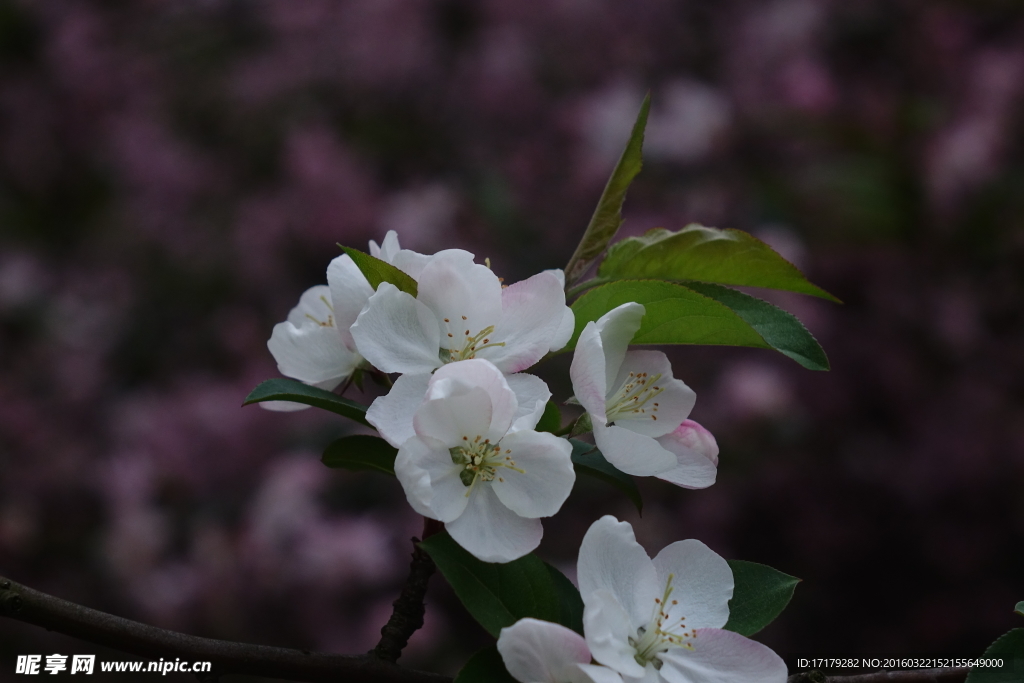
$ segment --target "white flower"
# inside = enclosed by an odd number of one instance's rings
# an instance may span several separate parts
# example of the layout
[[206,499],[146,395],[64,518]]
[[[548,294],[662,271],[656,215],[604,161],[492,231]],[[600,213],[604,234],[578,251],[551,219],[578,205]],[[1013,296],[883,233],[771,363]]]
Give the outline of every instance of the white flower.
[[352,333],[361,354],[382,371],[415,374],[429,373],[444,364],[474,358],[488,359],[504,373],[517,373],[537,362],[564,334],[567,307],[562,286],[552,273],[544,272],[504,288],[489,267],[473,263],[473,254],[454,249],[439,252],[430,258],[418,275],[418,294],[416,298],[388,283],[381,283],[352,328]]
[[684,382],[673,378],[668,357],[660,351],[628,350],[628,346],[639,326],[646,309],[638,303],[626,303],[610,311],[599,319],[588,323],[579,337],[570,371],[576,398],[590,415],[596,444],[609,462],[628,474],[640,476],[655,476],[679,485],[694,488],[706,487],[714,482],[717,469],[717,445],[713,458],[686,443],[677,432],[695,404],[696,395]]
[[[303,294],[298,305],[291,310],[286,321],[275,325],[268,346],[283,375],[326,390],[332,390],[350,376],[363,360],[349,330],[374,291],[360,270],[347,254],[331,260],[327,270],[328,285],[313,286]],[[371,253],[414,276],[430,257],[399,248],[396,234],[390,230],[385,238],[383,247],[378,248],[375,242],[370,243]],[[302,410],[309,406],[287,401],[261,402],[264,408],[281,411]]]
[[733,574],[727,562],[699,541],[690,539],[669,544],[652,561],[635,539],[631,525],[606,515],[592,525],[582,541],[578,564],[578,579],[583,600],[586,641],[596,661],[620,673],[626,683],[784,683],[788,671],[783,661],[770,648],[723,628],[729,617],[728,603],[734,590]]
[[[376,428],[382,437],[398,449],[410,438],[414,437],[413,419],[416,411],[426,399],[427,390],[432,374],[404,374],[397,379],[387,395],[381,396],[374,400],[366,414],[368,422]],[[551,393],[544,381],[525,372],[505,376],[505,381],[517,398],[517,409],[513,419],[512,431],[534,428],[542,416]]]
[[619,674],[605,667],[591,664],[591,654],[584,638],[572,630],[560,625],[531,618],[525,618],[501,630],[497,643],[497,648],[509,673],[521,683],[623,683]]
[[575,481],[570,443],[551,434],[533,431],[540,416],[536,410],[520,415],[517,397],[498,368],[483,359],[473,359],[441,367],[428,381],[425,401],[414,411],[413,435],[401,444],[394,469],[412,507],[421,515],[444,522],[451,537],[476,557],[486,562],[508,562],[536,549],[543,533],[540,518],[555,514],[567,498]]

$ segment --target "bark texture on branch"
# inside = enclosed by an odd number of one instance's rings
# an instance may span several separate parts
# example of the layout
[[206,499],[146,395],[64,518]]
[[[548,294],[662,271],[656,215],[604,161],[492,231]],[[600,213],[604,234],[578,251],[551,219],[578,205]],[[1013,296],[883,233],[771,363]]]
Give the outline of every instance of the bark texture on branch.
[[412,555],[409,576],[399,596],[393,603],[394,610],[386,625],[381,630],[381,639],[370,654],[384,661],[395,663],[413,633],[423,626],[425,610],[424,600],[428,582],[436,568],[430,556],[418,546],[419,539],[413,538],[414,549]]
[[60,599],[0,577],[0,615],[132,654],[155,658],[179,658],[212,662],[213,677],[229,674],[246,674],[297,681],[319,682],[348,680],[369,683],[451,683],[451,677],[403,668],[370,655],[353,656],[306,652],[297,650],[202,638],[155,627],[108,614]]
[[[132,654],[155,658],[178,657],[195,661],[211,661],[214,669],[203,681],[216,681],[220,675],[243,674],[297,681],[321,682],[356,681],[363,683],[452,683],[452,678],[443,675],[406,669],[371,655],[353,656],[306,652],[297,650],[202,638],[163,629],[107,614],[45,594],[0,576],[0,615]],[[963,683],[968,671],[965,667],[884,672],[847,676],[827,676],[816,670],[789,676],[787,683]]]

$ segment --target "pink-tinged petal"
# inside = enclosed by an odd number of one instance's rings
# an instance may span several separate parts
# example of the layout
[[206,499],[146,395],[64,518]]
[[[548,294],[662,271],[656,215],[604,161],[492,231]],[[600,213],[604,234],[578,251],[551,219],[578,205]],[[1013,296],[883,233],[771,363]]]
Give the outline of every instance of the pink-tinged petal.
[[382,371],[417,374],[428,373],[441,365],[438,354],[440,341],[440,332],[434,315],[427,306],[388,282],[380,284],[375,294],[371,296],[365,309],[360,313],[350,331],[361,355]]
[[459,394],[438,399],[426,400],[415,412],[413,422],[415,433],[419,436],[430,437],[444,443],[447,449],[488,439],[492,413],[490,396],[483,388],[473,387]]
[[576,669],[583,675],[578,675],[574,672],[570,670],[566,675],[566,680],[570,683],[624,683],[621,675],[611,669],[603,666],[590,664],[576,664]]
[[572,630],[560,625],[531,618],[525,618],[501,630],[497,643],[497,648],[508,671],[514,678],[522,683],[563,683],[567,670],[580,663],[590,664],[591,655],[584,638]]
[[608,461],[621,471],[634,476],[655,476],[677,468],[677,457],[660,445],[654,438],[640,434],[623,427],[616,426],[606,427],[595,421],[593,425],[595,443]]
[[407,440],[415,435],[413,420],[416,409],[424,402],[431,374],[407,374],[399,377],[387,395],[381,396],[374,400],[366,414],[367,421],[377,429],[382,437],[398,449]]
[[435,315],[441,330],[440,343],[444,348],[462,350],[467,342],[467,331],[469,337],[475,336],[487,327],[497,325],[501,317],[501,283],[489,268],[474,263],[472,253],[453,249],[439,252],[433,256],[423,269],[418,280],[418,300],[425,304]]
[[717,467],[719,460],[719,448],[715,437],[705,428],[695,421],[687,419],[682,422],[677,429],[667,436],[679,447],[685,448],[705,458]]
[[603,424],[607,423],[605,408],[608,388],[605,373],[606,362],[600,332],[595,321],[591,321],[586,325],[578,339],[570,369],[570,377],[576,399],[592,417],[593,422]]
[[634,388],[631,393],[635,395],[638,381],[649,387],[645,393],[640,395],[631,410],[608,416],[617,425],[650,437],[658,437],[669,433],[688,416],[696,401],[696,395],[683,381],[673,378],[670,361],[662,351],[632,350],[627,352],[609,393],[608,402],[614,402],[626,385],[632,384]]
[[636,629],[631,624],[629,615],[613,593],[605,589],[601,589],[587,595],[583,618],[586,642],[595,660],[600,663],[627,677],[641,677],[644,673],[644,669],[635,659],[636,649],[628,643],[628,638],[636,635]]
[[346,253],[330,261],[327,271],[327,278],[335,323],[344,342],[349,349],[354,351],[356,347],[350,329],[374,292],[371,286],[354,262]]
[[505,345],[482,349],[477,355],[492,361],[505,373],[514,373],[523,370],[534,364],[549,351],[561,327],[565,313],[571,310],[566,307],[564,292],[556,277],[548,273],[540,273],[525,280],[511,285],[501,291],[502,313],[491,340]]
[[699,540],[689,539],[673,543],[663,548],[653,561],[658,577],[659,585],[664,586],[672,574],[672,599],[679,602],[670,606],[670,621],[677,616],[686,616],[686,628],[721,628],[728,621],[729,613],[728,603],[733,594],[734,582],[732,570],[724,559]]
[[580,592],[585,605],[590,600],[590,596],[601,590],[608,591],[627,613],[629,618],[626,626],[633,629],[646,625],[650,617],[655,598],[660,597],[661,587],[657,585],[657,574],[652,562],[643,548],[637,543],[631,526],[610,516],[604,516],[592,524],[581,542],[577,570]]
[[487,483],[478,480],[473,487],[466,510],[456,520],[446,523],[446,529],[455,541],[474,556],[485,562],[508,562],[519,558],[536,549],[542,539],[543,529],[540,520],[520,517],[503,505]]
[[311,324],[315,324],[327,327],[333,326],[333,306],[331,300],[331,293],[329,287],[325,285],[317,285],[306,290],[300,297],[299,303],[290,311],[286,319],[296,327],[301,327]]
[[614,388],[613,383],[618,373],[629,345],[640,326],[645,312],[645,307],[639,303],[631,302],[619,306],[606,314],[596,321],[596,326],[601,337],[601,341],[605,359],[605,387]]
[[541,418],[548,402],[551,397],[551,393],[545,382],[538,377],[525,373],[518,373],[505,376],[506,383],[516,395],[518,406],[509,432],[534,429]]
[[470,359],[443,366],[436,371],[430,380],[427,391],[427,398],[436,399],[463,393],[474,387],[482,389],[489,395],[491,410],[491,419],[487,431],[476,433],[495,442],[507,433],[518,411],[518,402],[516,394],[509,386],[502,372],[488,361],[480,359]]
[[677,456],[677,465],[674,469],[655,475],[661,479],[685,488],[696,489],[705,488],[715,483],[717,475],[718,447],[713,436],[699,424],[691,420],[686,420],[673,432],[657,439],[658,443]]
[[498,468],[494,479],[490,484],[500,501],[519,516],[532,518],[553,516],[559,510],[571,491],[575,480],[575,474],[570,457],[572,448],[568,441],[550,434],[531,431],[520,431],[506,436],[499,444],[504,457],[510,458],[516,469]]
[[660,674],[669,683],[784,683],[787,678],[787,669],[783,660],[769,648],[734,632],[710,628],[698,629],[692,642],[694,650],[675,649],[660,655],[663,662]]
[[447,445],[428,437],[413,437],[405,442],[399,450],[395,462],[395,473],[404,490],[411,505],[419,514],[445,523],[461,516],[468,505],[467,488],[458,477],[462,467],[453,463]]
[[311,384],[323,383],[336,380],[335,386],[352,373],[361,360],[359,356],[346,348],[334,327],[322,327],[312,323],[297,327],[290,322],[276,324],[267,345],[277,363],[280,374]]

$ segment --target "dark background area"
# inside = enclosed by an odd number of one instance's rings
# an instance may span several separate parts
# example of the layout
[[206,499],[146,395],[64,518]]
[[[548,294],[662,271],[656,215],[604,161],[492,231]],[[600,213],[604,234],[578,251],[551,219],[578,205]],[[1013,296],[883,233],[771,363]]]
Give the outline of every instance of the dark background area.
[[[548,521],[541,554],[572,575],[579,541],[590,522],[606,512],[630,520],[650,552],[680,538],[698,537],[726,557],[763,562],[804,579],[788,611],[758,637],[780,653],[974,656],[1020,620],[1011,610],[1024,596],[1024,213],[1024,13],[1015,2],[675,0],[254,0],[0,1],[0,574],[101,610],[198,635],[337,652],[367,651],[390,612],[419,523],[393,479],[324,469],[318,453],[351,426],[325,413],[275,414],[239,404],[251,387],[278,373],[264,342],[304,289],[322,282],[338,242],[358,247],[396,228],[404,246],[427,252],[458,246],[488,257],[508,282],[566,264],[648,89],[654,96],[643,169],[626,202],[624,234],[694,222],[747,230],[771,243],[846,305],[792,295],[765,295],[802,318],[830,355],[833,371],[815,374],[768,350],[694,348],[672,349],[675,372],[698,392],[694,416],[717,436],[722,450],[718,484],[700,492],[644,480],[644,518],[602,482],[582,481],[559,516]],[[402,662],[452,673],[487,636],[468,619],[441,578],[431,583],[427,620]],[[100,653],[100,648],[0,619],[0,680],[13,679],[15,654]],[[569,395],[566,357],[536,368],[561,400]]]

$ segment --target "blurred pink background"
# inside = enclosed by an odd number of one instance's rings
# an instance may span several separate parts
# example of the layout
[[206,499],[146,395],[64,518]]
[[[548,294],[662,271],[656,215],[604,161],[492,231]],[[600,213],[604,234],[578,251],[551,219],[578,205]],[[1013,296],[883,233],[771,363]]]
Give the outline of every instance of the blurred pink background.
[[[648,89],[653,97],[644,166],[626,201],[624,235],[694,222],[747,230],[771,243],[846,305],[781,294],[765,295],[804,320],[832,358],[831,373],[811,373],[778,354],[748,349],[675,348],[675,373],[698,391],[695,418],[715,433],[723,450],[718,484],[700,492],[646,480],[644,518],[604,483],[582,480],[561,515],[547,522],[541,554],[572,576],[579,540],[593,518],[608,513],[631,520],[650,551],[684,537],[699,537],[726,557],[763,562],[804,579],[789,610],[759,637],[781,653],[975,656],[1017,622],[1011,608],[1024,597],[1024,243],[1024,13],[1015,3],[651,0],[636,4],[601,0],[0,0],[0,574],[88,606],[198,635],[337,652],[361,652],[373,647],[406,571],[409,540],[420,528],[397,483],[382,476],[331,471],[318,462],[323,446],[353,426],[326,413],[275,414],[239,404],[255,384],[278,374],[264,342],[305,288],[321,283],[339,242],[361,248],[390,228],[417,251],[468,248],[511,281],[566,264]],[[487,637],[466,615],[441,577],[432,580],[426,625],[401,662],[452,674]],[[0,680],[13,680],[15,654],[100,653],[117,660],[132,657],[0,619]],[[570,393],[564,357],[536,368],[562,400]]]

